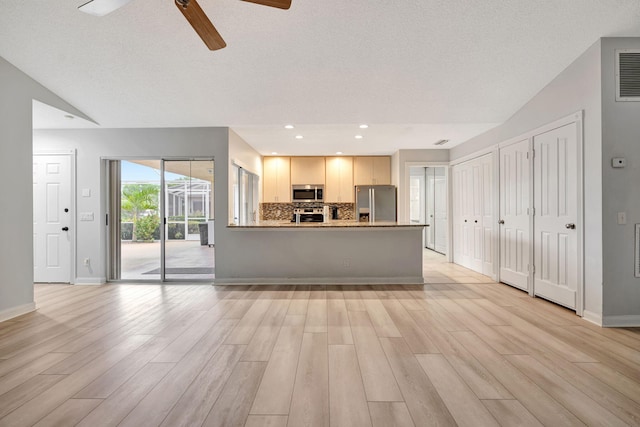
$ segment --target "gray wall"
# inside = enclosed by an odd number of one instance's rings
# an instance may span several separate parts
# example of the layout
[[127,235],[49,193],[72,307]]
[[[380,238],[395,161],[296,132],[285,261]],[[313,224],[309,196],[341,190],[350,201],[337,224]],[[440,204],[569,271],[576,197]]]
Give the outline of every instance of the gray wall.
[[602,279],[603,275],[602,250],[602,111],[601,78],[601,42],[598,41],[578,58],[515,114],[503,124],[450,150],[451,160],[460,158],[495,144],[505,141],[572,114],[584,109],[584,181],[585,195],[584,199],[585,215],[585,309],[596,316],[602,315]]
[[[635,316],[635,325],[640,321],[640,278],[634,278],[634,224],[640,223],[640,102],[615,102],[615,49],[640,49],[640,38],[603,38],[602,43],[602,137],[602,173],[603,181],[602,190],[604,274],[603,311],[605,324],[622,324],[627,316]],[[626,157],[628,166],[623,169],[612,169],[611,162],[612,157]],[[627,212],[627,225],[617,225],[617,212]]]
[[0,180],[3,184],[0,191],[0,199],[4,202],[0,214],[0,271],[2,275],[0,282],[0,316],[13,310],[33,303],[33,245],[32,196],[33,192],[32,167],[32,100],[35,99],[75,115],[90,119],[0,57],[0,157],[2,164],[0,171]]
[[[77,212],[92,212],[96,215],[94,222],[76,222],[77,250],[77,283],[94,283],[104,281],[106,276],[105,231],[104,221],[106,210],[106,197],[101,158],[124,158],[129,157],[150,158],[173,157],[213,157],[215,161],[214,174],[214,208],[216,247],[216,260],[225,259],[224,247],[227,240],[228,208],[229,142],[228,128],[165,128],[159,129],[39,130],[33,132],[33,142],[34,150],[77,150]],[[91,189],[91,197],[81,197],[81,189]],[[225,269],[216,264],[216,275],[223,274]],[[82,262],[83,258],[91,258],[91,264],[88,268]]]

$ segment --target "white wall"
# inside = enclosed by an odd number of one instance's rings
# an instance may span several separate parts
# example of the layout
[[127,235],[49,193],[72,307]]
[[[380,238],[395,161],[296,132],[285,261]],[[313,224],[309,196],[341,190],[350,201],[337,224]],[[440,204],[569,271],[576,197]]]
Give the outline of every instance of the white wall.
[[503,124],[450,150],[451,161],[501,142],[508,140],[584,109],[584,180],[585,196],[584,200],[585,220],[585,309],[594,320],[602,314],[603,242],[602,215],[602,105],[601,82],[601,42],[598,41],[571,64],[540,92]]
[[[93,222],[76,222],[77,248],[77,283],[102,283],[106,276],[105,232],[106,194],[101,158],[162,158],[184,158],[195,157],[214,158],[214,208],[216,247],[216,275],[223,274],[225,269],[219,267],[218,260],[226,258],[224,254],[228,220],[229,152],[229,136],[227,128],[165,128],[159,129],[39,130],[33,132],[33,150],[77,150],[77,212],[92,212],[96,215]],[[91,189],[91,197],[81,197],[81,189]],[[82,264],[83,258],[90,258],[91,264],[88,268]],[[31,159],[29,165],[29,180],[31,167]]]
[[2,276],[0,283],[0,321],[33,309],[33,218],[32,131],[32,103],[34,99],[89,120],[85,115],[26,75],[2,58],[0,58],[0,157],[2,164],[0,171],[0,180],[3,184],[0,190],[0,200],[4,201],[0,213],[0,269]]
[[447,165],[449,162],[449,150],[445,149],[408,149],[406,150],[400,150],[394,154],[397,163],[395,171],[396,175],[392,178],[392,182],[398,187],[398,221],[409,222],[409,167],[419,165]]
[[[640,325],[640,278],[634,278],[634,224],[640,223],[640,102],[615,102],[615,49],[640,49],[640,38],[602,38],[602,133],[603,137],[602,146],[602,213],[604,268],[603,299],[603,323],[610,325]],[[623,169],[612,169],[611,162],[612,157],[626,157],[627,167]],[[617,212],[627,212],[627,225],[617,225]]]

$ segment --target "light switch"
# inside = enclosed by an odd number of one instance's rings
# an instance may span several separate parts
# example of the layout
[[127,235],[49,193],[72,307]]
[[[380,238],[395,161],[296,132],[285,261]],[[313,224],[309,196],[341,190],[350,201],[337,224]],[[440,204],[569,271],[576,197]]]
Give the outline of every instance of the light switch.
[[83,188],[85,189],[82,189],[82,197],[91,197],[91,189],[87,188]]
[[627,221],[626,216],[626,212],[618,212],[618,225],[626,225]]
[[80,213],[79,216],[80,221],[93,221],[94,219],[94,213],[92,212],[83,212],[85,213]]

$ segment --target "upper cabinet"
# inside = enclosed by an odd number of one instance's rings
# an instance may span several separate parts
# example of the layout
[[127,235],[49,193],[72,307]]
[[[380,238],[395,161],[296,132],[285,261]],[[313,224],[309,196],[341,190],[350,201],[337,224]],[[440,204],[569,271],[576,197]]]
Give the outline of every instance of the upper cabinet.
[[391,184],[391,159],[387,156],[371,156],[369,157],[355,157],[353,166],[354,172],[354,185],[387,185]]
[[325,182],[325,157],[291,157],[291,185],[304,185],[308,184],[315,185],[323,185]]
[[353,168],[353,157],[326,157],[326,179],[324,197],[324,201],[330,203],[354,203],[354,197]]
[[291,181],[290,177],[291,167],[291,159],[288,157],[264,157],[263,166],[263,201],[267,203],[277,202],[284,203],[291,202]]

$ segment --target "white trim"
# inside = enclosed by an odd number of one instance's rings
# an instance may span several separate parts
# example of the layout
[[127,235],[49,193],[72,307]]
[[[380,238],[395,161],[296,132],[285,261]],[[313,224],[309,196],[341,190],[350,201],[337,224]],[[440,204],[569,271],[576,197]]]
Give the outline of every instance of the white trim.
[[78,277],[77,276],[75,285],[101,285],[106,284],[106,277]]
[[583,319],[599,326],[603,326],[603,321],[602,314],[586,310],[583,310]]
[[77,149],[70,150],[46,150],[33,152],[32,156],[69,156],[70,178],[70,192],[71,204],[70,208],[71,212],[70,219],[72,237],[70,240],[70,263],[69,284],[75,284],[77,280],[77,255],[78,237],[77,228],[78,230],[77,213]]
[[603,316],[602,323],[602,327],[640,327],[640,315],[622,315],[618,316]]
[[35,302],[29,303],[7,309],[0,311],[0,323],[22,315],[32,312],[36,310],[36,306]]
[[415,277],[341,277],[319,278],[226,278],[214,279],[212,284],[239,285],[263,285],[282,284],[321,285],[325,284],[334,285],[366,284],[379,285],[404,284],[425,284],[424,278],[420,275]]
[[498,146],[498,144],[493,144],[490,146],[470,154],[451,161],[448,163],[452,166],[467,162],[475,159],[494,152]]

